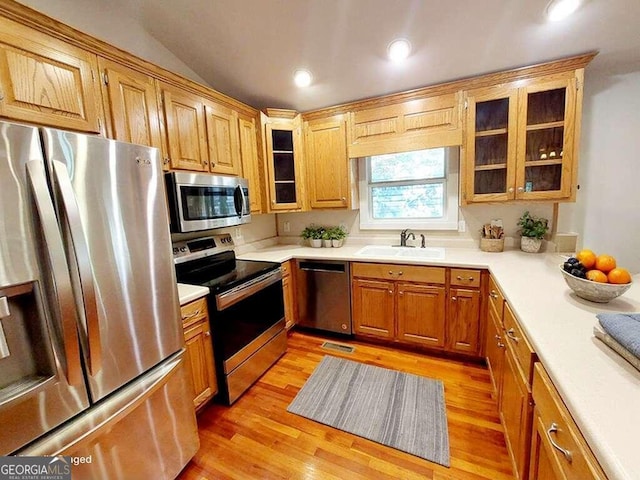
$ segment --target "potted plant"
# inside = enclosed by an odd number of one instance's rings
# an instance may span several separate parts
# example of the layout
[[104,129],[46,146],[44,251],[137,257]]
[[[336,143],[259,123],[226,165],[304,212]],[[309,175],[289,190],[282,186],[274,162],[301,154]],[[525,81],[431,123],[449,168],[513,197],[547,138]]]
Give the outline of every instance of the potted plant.
[[322,246],[325,247],[331,247],[331,238],[330,227],[326,228],[324,228],[321,235],[322,241]]
[[540,250],[542,239],[549,229],[548,223],[548,219],[531,216],[528,211],[525,211],[518,221],[517,225],[520,227],[520,232],[522,236],[521,241],[521,250],[530,253],[535,253]]
[[323,234],[325,230],[324,227],[317,226],[312,224],[312,225],[305,227],[301,233],[301,237],[306,240],[308,240],[311,247],[318,248],[322,246],[322,242]]
[[329,229],[329,235],[331,242],[331,247],[340,247],[342,246],[347,235],[346,229],[342,226],[336,226],[338,227],[333,227]]

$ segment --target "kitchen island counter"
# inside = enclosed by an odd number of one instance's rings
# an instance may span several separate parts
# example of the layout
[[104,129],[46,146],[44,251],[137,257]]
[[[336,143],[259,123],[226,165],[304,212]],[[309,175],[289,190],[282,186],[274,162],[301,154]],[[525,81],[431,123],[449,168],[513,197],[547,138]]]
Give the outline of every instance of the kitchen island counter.
[[634,285],[622,296],[606,304],[593,303],[579,298],[568,288],[558,269],[564,258],[557,254],[528,254],[515,249],[493,254],[476,249],[447,248],[443,259],[423,259],[376,256],[364,256],[357,254],[364,245],[346,245],[340,248],[311,248],[292,245],[277,245],[268,248],[239,255],[243,259],[281,262],[294,258],[323,259],[427,265],[488,269],[496,280],[526,333],[540,359],[596,457],[610,479],[640,479],[640,456],[637,451],[636,432],[640,432],[640,410],[637,405],[640,394],[640,373],[593,336],[593,328],[597,323],[596,314],[602,312],[640,312],[640,275],[634,275]]

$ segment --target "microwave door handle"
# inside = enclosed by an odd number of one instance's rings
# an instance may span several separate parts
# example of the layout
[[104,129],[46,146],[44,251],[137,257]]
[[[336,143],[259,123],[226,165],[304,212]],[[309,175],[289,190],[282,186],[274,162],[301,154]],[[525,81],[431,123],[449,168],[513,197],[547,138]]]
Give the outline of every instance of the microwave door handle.
[[99,321],[94,280],[87,243],[82,229],[79,209],[76,202],[75,197],[66,165],[61,162],[53,160],[52,164],[55,178],[56,194],[61,199],[69,229],[73,247],[82,293],[87,332],[88,362],[89,371],[91,375],[95,375],[101,370],[101,343],[99,327]]
[[234,194],[234,203],[236,211],[237,216],[240,218],[243,216],[245,203],[245,198],[244,194],[240,185],[235,187]]
[[38,214],[46,252],[51,269],[55,296],[57,301],[52,307],[56,310],[57,318],[60,323],[65,360],[64,365],[67,380],[70,385],[78,385],[82,383],[83,379],[80,361],[80,354],[76,328],[76,313],[72,288],[65,257],[64,249],[47,183],[44,164],[38,160],[27,161],[26,168],[28,181],[32,191],[36,209]]

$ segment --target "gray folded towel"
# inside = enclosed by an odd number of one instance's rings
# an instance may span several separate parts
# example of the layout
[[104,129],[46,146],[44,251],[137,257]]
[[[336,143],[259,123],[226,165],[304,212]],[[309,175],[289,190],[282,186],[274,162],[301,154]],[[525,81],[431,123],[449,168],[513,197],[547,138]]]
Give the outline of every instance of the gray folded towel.
[[640,313],[628,314],[622,313],[606,314],[602,313],[596,315],[604,331],[608,334],[633,355],[640,358]]
[[635,368],[640,371],[640,359],[632,354],[602,329],[600,325],[596,325],[593,330],[594,336],[600,340],[605,344],[628,362]]

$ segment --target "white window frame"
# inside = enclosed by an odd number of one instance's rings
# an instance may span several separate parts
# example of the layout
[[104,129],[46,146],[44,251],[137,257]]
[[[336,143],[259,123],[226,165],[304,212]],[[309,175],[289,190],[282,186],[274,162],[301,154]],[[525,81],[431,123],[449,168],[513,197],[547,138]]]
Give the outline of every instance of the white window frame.
[[[377,219],[373,217],[371,201],[371,188],[376,185],[370,183],[370,162],[368,157],[360,158],[358,162],[360,217],[360,230],[395,230],[409,228],[417,230],[458,230],[459,208],[459,147],[445,147],[445,172],[444,191],[445,200],[443,218],[411,218]],[[399,185],[419,183],[414,180],[394,182]]]

